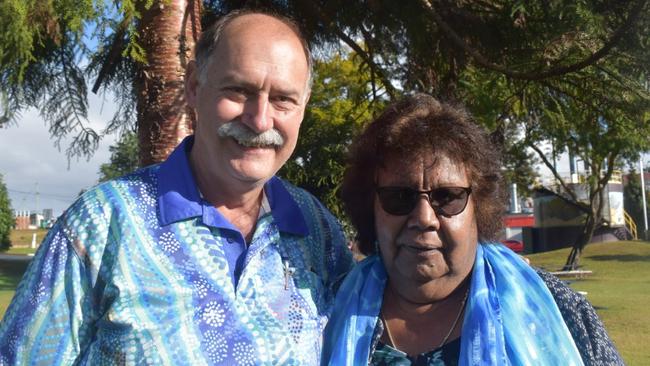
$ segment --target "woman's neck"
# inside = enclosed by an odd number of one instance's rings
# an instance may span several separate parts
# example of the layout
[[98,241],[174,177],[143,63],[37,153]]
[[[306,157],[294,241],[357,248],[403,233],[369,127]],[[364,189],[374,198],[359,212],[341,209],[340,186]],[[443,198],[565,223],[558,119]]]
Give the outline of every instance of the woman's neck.
[[381,340],[410,355],[415,355],[427,352],[435,349],[451,340],[458,338],[461,332],[463,311],[469,289],[469,282],[465,281],[446,297],[440,300],[424,304],[412,302],[402,296],[391,285],[389,280],[384,293],[384,301],[381,309],[385,330]]
[[433,314],[439,315],[440,308],[448,307],[449,304],[454,305],[460,302],[469,286],[469,280],[464,281],[450,293],[445,297],[439,300],[435,300],[425,303],[420,303],[414,302],[402,295],[394,287],[390,279],[386,285],[382,307],[382,312],[386,308],[392,312],[394,312],[404,318],[417,318],[428,315]]

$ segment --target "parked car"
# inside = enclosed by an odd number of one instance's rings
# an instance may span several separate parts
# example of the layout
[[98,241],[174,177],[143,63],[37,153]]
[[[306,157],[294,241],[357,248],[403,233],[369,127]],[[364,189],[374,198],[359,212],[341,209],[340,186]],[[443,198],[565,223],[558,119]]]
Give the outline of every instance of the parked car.
[[509,239],[504,239],[506,240],[501,240],[501,243],[516,253],[522,253],[524,248],[524,246],[522,242],[517,240]]

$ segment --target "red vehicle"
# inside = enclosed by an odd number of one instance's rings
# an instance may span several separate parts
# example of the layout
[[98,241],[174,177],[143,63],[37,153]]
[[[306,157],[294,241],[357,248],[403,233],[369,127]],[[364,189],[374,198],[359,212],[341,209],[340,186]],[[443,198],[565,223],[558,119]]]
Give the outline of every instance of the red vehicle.
[[501,243],[516,253],[522,253],[524,248],[524,246],[522,242],[517,240],[507,239],[503,240],[501,240]]

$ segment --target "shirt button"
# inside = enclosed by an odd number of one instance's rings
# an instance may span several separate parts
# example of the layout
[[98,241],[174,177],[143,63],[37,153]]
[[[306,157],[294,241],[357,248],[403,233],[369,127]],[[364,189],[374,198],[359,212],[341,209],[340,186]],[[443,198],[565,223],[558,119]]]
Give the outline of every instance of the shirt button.
[[232,243],[235,241],[231,238],[229,237],[227,238],[226,239],[228,243]]

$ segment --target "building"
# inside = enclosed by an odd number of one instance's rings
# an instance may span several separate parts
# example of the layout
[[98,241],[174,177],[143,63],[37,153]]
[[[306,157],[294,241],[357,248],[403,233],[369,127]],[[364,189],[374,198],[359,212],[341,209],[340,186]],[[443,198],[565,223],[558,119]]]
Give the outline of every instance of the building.
[[30,225],[30,215],[29,211],[14,211],[14,215],[15,221],[14,228],[17,230],[28,230]]
[[44,209],[42,214],[37,213],[33,213],[30,211],[14,211],[14,226],[15,230],[32,230],[42,228],[50,228],[56,220],[53,216],[53,209]]
[[54,219],[53,213],[53,209],[49,208],[47,209],[43,209],[43,220],[48,221],[48,222]]

